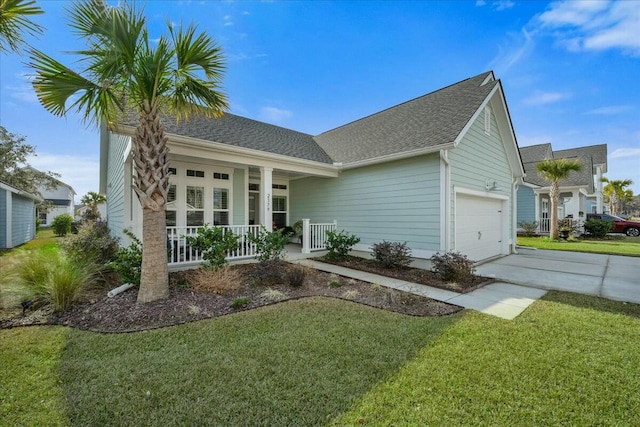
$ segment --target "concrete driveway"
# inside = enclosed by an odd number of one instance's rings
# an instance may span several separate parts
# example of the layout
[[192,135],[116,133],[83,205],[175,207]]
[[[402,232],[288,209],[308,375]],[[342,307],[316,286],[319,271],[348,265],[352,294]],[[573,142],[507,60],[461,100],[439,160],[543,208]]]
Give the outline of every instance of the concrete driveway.
[[565,291],[598,296],[614,300],[640,303],[640,258],[571,252],[540,250],[524,248],[518,248],[519,254],[507,256],[487,263],[477,267],[477,273],[483,276],[496,278],[509,283],[543,289]]

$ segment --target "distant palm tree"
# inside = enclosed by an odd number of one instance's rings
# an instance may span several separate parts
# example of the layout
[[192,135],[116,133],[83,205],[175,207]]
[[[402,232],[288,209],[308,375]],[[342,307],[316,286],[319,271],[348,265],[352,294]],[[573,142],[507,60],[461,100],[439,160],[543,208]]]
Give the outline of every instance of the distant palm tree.
[[87,208],[83,216],[87,219],[92,220],[98,220],[100,217],[100,213],[98,209],[99,205],[106,202],[106,196],[92,191],[91,191],[84,195],[81,199],[81,204],[87,207]]
[[632,190],[624,188],[633,184],[633,181],[629,179],[621,180],[610,180],[603,177],[601,181],[608,184],[602,189],[603,195],[608,196],[609,204],[609,210],[612,215],[618,215],[621,207],[623,201],[628,201],[633,198],[633,194]]
[[580,160],[557,159],[547,159],[536,164],[536,168],[540,176],[546,181],[550,183],[550,189],[549,194],[551,202],[550,236],[553,240],[558,238],[558,210],[559,188],[559,182],[569,177],[571,171],[579,171],[583,168]]
[[37,72],[33,84],[40,102],[47,110],[58,116],[64,116],[71,109],[77,110],[86,122],[97,124],[104,121],[111,129],[120,121],[125,113],[134,113],[138,122],[132,141],[132,153],[135,172],[133,186],[143,209],[143,257],[138,302],[147,302],[168,297],[168,281],[165,210],[169,183],[167,138],[161,119],[166,116],[176,120],[187,119],[191,115],[219,116],[228,108],[226,97],[220,90],[224,67],[222,51],[206,33],[198,33],[193,23],[183,30],[182,24],[175,26],[168,22],[168,32],[156,41],[150,41],[145,18],[130,3],[124,2],[119,7],[110,7],[105,0],[88,0],[73,4],[70,10],[70,25],[76,34],[88,42],[87,50],[72,52],[81,57],[84,69],[76,72],[37,50],[30,50],[31,61],[29,65]]
[[26,34],[34,35],[42,33],[42,27],[33,21],[28,17],[44,13],[42,9],[35,5],[35,0],[0,0],[0,53],[6,53],[11,52],[20,53],[20,49],[25,43],[24,38]]

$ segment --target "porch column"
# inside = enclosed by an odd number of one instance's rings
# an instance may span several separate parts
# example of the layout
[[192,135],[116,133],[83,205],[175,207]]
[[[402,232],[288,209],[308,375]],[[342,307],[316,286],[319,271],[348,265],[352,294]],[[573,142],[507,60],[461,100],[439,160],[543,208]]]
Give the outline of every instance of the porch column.
[[304,254],[308,254],[311,252],[310,249],[311,245],[310,244],[310,233],[310,219],[302,219],[303,225],[303,232],[302,234],[303,244],[301,252]]
[[273,224],[272,207],[272,178],[273,168],[261,167],[260,170],[260,193],[261,199],[260,208],[260,222],[268,231],[272,231]]
[[535,221],[538,222],[538,232],[540,232],[541,228],[541,216],[540,199],[540,195],[538,192],[534,192],[534,205]]
[[602,178],[602,166],[597,166],[596,169],[596,213],[603,213],[603,202],[602,185],[603,187]]

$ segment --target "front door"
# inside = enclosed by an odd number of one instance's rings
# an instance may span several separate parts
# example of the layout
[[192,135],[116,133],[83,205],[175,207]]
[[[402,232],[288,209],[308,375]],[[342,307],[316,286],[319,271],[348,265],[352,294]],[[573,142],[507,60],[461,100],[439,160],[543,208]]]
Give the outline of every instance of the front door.
[[259,203],[260,197],[259,192],[255,192],[249,191],[249,207],[248,211],[249,225],[255,225],[260,223],[259,218],[260,218]]

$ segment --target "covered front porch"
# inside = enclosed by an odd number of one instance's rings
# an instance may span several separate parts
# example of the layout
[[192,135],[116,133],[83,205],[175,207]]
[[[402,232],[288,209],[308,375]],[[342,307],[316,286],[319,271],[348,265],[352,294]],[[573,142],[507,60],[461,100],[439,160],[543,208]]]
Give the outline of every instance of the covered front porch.
[[[557,217],[559,221],[566,219],[570,219],[577,222],[581,225],[585,218],[585,209],[587,196],[587,192],[582,188],[562,188],[559,196]],[[535,209],[536,217],[535,219],[538,224],[537,234],[548,235],[550,231],[551,203],[548,188],[534,190],[535,200]]]
[[[302,232],[300,236],[293,235],[286,249],[288,259],[308,258],[312,254],[326,249],[327,233],[337,229],[337,222],[325,223],[313,223],[308,219],[302,219]],[[190,247],[187,237],[197,235],[199,227],[167,227],[168,257],[168,264],[170,269],[178,269],[195,267],[203,261],[201,252]],[[219,226],[226,233],[230,232],[240,237],[239,246],[234,250],[227,253],[226,260],[231,261],[248,260],[256,257],[258,251],[255,244],[249,240],[249,235],[257,236],[263,225],[236,225],[234,226]]]

